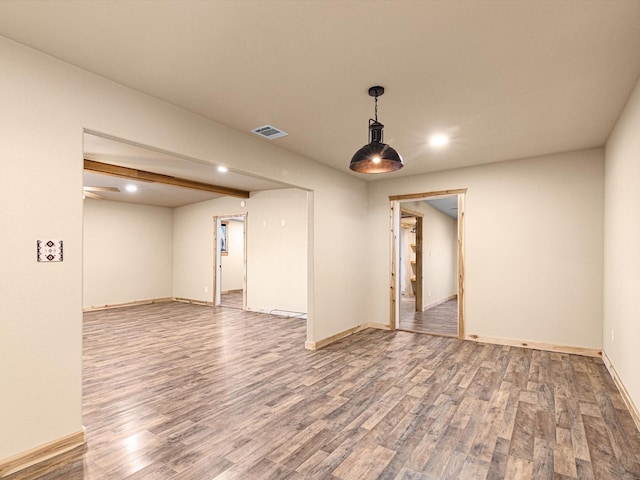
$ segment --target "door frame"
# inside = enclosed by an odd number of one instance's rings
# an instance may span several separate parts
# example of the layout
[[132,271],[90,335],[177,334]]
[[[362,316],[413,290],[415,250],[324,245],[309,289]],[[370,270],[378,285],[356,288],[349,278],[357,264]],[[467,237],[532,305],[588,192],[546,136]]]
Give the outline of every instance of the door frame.
[[458,293],[458,338],[464,338],[465,331],[464,314],[465,309],[464,270],[464,207],[467,188],[389,196],[390,204],[390,281],[390,314],[389,327],[392,331],[398,328],[400,316],[398,296],[400,291],[399,284],[399,276],[395,273],[399,271],[399,249],[400,245],[399,236],[401,232],[400,222],[402,207],[401,202],[405,201],[457,195],[458,203],[457,237],[458,277],[457,287]]
[[217,273],[221,271],[222,265],[222,254],[220,244],[218,241],[218,233],[221,223],[233,218],[242,217],[243,229],[243,310],[247,310],[247,244],[248,224],[247,219],[248,215],[247,211],[242,213],[218,215],[213,217],[213,250],[214,254],[213,269],[213,305],[219,308],[221,301],[221,282]]

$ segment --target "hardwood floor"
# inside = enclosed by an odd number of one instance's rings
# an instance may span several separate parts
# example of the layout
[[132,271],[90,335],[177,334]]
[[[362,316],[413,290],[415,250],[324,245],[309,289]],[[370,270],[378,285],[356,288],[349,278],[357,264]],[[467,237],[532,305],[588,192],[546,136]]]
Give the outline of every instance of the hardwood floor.
[[458,303],[457,298],[442,303],[422,312],[415,312],[415,298],[402,296],[400,306],[400,316],[399,329],[408,331],[455,337],[458,337]]
[[640,478],[640,435],[601,359],[468,342],[451,338],[367,329],[317,351],[304,350],[306,322],[231,309],[176,303],[164,303],[85,313],[84,334],[84,418],[87,446],[8,477],[12,479],[127,479],[131,480],[268,479],[636,479]]
[[220,305],[226,307],[236,308],[243,309],[243,289],[237,290],[232,290],[222,293],[220,297]]

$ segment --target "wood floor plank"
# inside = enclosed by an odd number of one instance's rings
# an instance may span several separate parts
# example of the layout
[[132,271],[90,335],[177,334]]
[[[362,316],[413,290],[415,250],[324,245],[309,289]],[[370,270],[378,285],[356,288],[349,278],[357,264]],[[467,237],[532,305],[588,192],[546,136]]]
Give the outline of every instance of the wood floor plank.
[[512,479],[531,479],[533,474],[533,463],[532,461],[509,455],[507,461],[505,469],[505,478]]
[[640,479],[640,435],[601,359],[462,341],[454,338],[368,329],[356,333],[315,352],[303,349],[307,327],[304,320],[283,318],[234,309],[170,302],[85,313],[84,329],[83,423],[86,427],[86,446],[6,477],[10,480],[109,480],[314,479],[496,479]]
[[[422,466],[420,470],[431,476],[438,478],[444,478],[446,470],[453,457],[456,457],[456,446],[461,440],[464,433],[463,429],[453,427],[449,426],[442,434],[436,444],[432,453],[426,463]],[[463,464],[460,461],[460,466]]]
[[508,457],[509,441],[503,438],[498,438],[495,444],[491,461],[487,475],[487,480],[495,480],[506,479],[505,475],[508,461]]
[[526,402],[518,402],[518,404],[514,426],[513,433],[511,437],[509,449],[509,456],[529,461],[533,459],[535,431],[536,429],[536,406]]
[[572,446],[568,445],[556,444],[554,451],[554,473],[571,478],[577,478],[576,464]]
[[399,323],[400,329],[404,330],[455,337],[458,335],[458,298],[447,301],[422,312],[415,312],[415,297],[410,297],[402,296],[400,300],[400,319]]
[[463,465],[458,475],[457,479],[482,479],[487,478],[487,475],[489,468],[490,463],[479,459],[472,456],[467,456]]
[[533,465],[532,472],[532,478],[539,480],[553,480],[554,476],[554,446],[553,441],[539,438],[535,438],[534,443]]
[[622,473],[619,462],[611,445],[607,431],[607,426],[601,418],[596,417],[584,416],[584,424],[588,442],[592,468],[593,468],[595,478],[622,478]]

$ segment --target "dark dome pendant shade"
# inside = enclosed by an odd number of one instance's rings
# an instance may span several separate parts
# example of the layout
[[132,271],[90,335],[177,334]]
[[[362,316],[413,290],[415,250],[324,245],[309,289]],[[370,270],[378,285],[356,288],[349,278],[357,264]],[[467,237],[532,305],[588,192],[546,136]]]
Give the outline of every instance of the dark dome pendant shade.
[[403,167],[403,160],[399,153],[393,148],[383,142],[383,133],[384,125],[378,122],[377,113],[377,103],[378,97],[384,93],[384,88],[380,86],[374,86],[369,89],[369,95],[375,97],[375,119],[369,119],[369,143],[356,152],[351,160],[349,167],[352,170],[361,173],[384,173],[396,171]]

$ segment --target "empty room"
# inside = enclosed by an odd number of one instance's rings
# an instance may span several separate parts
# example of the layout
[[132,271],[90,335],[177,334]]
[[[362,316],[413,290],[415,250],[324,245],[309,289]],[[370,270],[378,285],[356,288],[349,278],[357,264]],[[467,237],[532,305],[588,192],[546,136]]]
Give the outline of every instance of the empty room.
[[640,306],[635,299],[640,282],[640,96],[640,0],[590,1],[247,1],[0,1],[0,131],[2,252],[0,290],[0,479],[31,479],[640,479],[640,321]]

